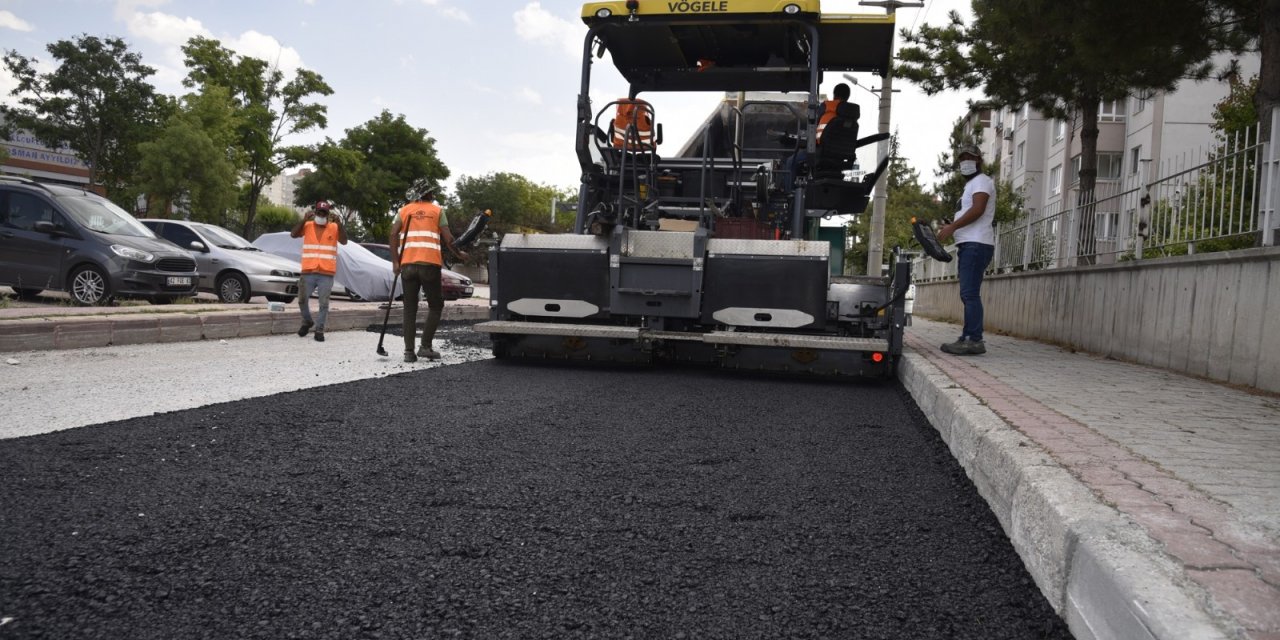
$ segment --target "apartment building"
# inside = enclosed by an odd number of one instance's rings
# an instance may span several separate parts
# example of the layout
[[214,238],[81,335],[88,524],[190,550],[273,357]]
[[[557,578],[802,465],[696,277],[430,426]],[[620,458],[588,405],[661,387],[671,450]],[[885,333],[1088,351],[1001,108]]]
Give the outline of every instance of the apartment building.
[[[1097,171],[1096,198],[1100,199],[1204,162],[1214,142],[1213,113],[1215,105],[1229,94],[1228,82],[1211,78],[1203,81],[1183,80],[1173,91],[1149,93],[1100,104],[1098,114]],[[1074,204],[1078,190],[1081,161],[1081,122],[1046,117],[1027,105],[994,110],[988,105],[976,104],[965,117],[974,123],[989,120],[995,135],[984,134],[983,149],[986,161],[1000,160],[1000,180],[1007,181],[1024,194],[1026,210],[1033,220],[1051,216]],[[1098,235],[1104,237],[1120,222],[1120,211],[1099,213]],[[1237,59],[1243,78],[1252,77],[1259,69],[1257,54]],[[1221,56],[1214,64],[1224,67],[1233,57]]]
[[293,173],[282,173],[275,177],[263,190],[263,197],[273,204],[290,207],[299,212],[305,212],[307,207],[299,207],[294,204],[295,189],[298,180],[312,171],[306,167]]

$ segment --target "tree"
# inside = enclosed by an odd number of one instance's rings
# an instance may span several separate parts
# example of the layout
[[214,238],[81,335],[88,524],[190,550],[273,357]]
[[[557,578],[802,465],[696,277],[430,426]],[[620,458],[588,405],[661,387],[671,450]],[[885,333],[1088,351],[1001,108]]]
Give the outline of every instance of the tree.
[[136,194],[131,185],[141,159],[137,145],[151,137],[173,106],[164,96],[157,95],[147,78],[156,71],[143,63],[139,54],[130,50],[122,38],[100,38],[86,34],[70,40],[61,40],[48,45],[46,49],[58,64],[57,69],[43,74],[36,71],[37,59],[25,57],[11,50],[4,55],[4,65],[18,82],[11,95],[18,97],[18,106],[0,106],[5,122],[2,135],[9,140],[16,129],[26,130],[50,148],[68,147],[89,166],[91,184],[105,185],[111,198],[130,211],[136,207]]
[[[1004,106],[1028,104],[1049,116],[1063,118],[1078,117],[1081,127],[1080,204],[1090,199],[1096,182],[1098,109],[1102,101],[1119,100],[1140,91],[1169,91],[1183,78],[1205,79],[1212,68],[1207,61],[1216,51],[1243,46],[1237,33],[1222,29],[1221,14],[1199,0],[1084,0],[1068,3],[1051,0],[973,0],[974,24],[966,26],[955,11],[945,27],[922,26],[918,32],[903,31],[909,45],[900,51],[899,75],[918,84],[930,95],[946,89],[983,88],[991,101]],[[1093,255],[1093,217],[1087,209],[1080,212],[1080,256]]]
[[239,196],[238,179],[238,158],[234,144],[236,125],[227,89],[211,84],[203,93],[187,95],[183,100],[183,107],[173,114],[155,140],[143,143],[138,147],[142,158],[138,181],[146,191],[150,202],[149,211],[166,218],[173,204],[182,203],[189,207],[191,219],[224,225],[226,209],[234,207]]
[[1280,0],[1210,0],[1208,4],[1219,12],[1221,28],[1238,39],[1252,40],[1260,54],[1260,75],[1256,93],[1252,97],[1253,105],[1261,121],[1260,140],[1269,140],[1272,109],[1280,105]]
[[300,68],[293,78],[286,83],[283,72],[260,59],[239,56],[213,39],[195,36],[183,48],[188,74],[183,86],[205,88],[215,85],[227,88],[234,103],[237,126],[237,145],[244,156],[244,173],[248,188],[246,196],[243,235],[251,238],[261,191],[283,170],[284,149],[281,143],[286,136],[327,126],[327,107],[307,100],[314,96],[329,96],[334,92],[318,73]]
[[[896,131],[890,140],[889,151],[890,163],[885,177],[887,194],[882,263],[888,262],[892,247],[910,248],[914,243],[912,218],[930,220],[939,217],[942,212],[934,197],[925,191],[919,180],[919,172],[908,165],[905,158],[900,156],[900,142]],[[866,242],[858,242],[845,257],[846,264],[857,274],[868,264]],[[870,234],[870,215],[863,214],[858,216],[849,225],[849,231],[855,238],[866,239]]]
[[413,127],[401,116],[386,111],[359,126],[347,130],[344,138],[335,144],[331,139],[313,148],[290,150],[290,163],[310,162],[317,170],[300,180],[295,193],[298,204],[307,204],[322,199],[330,199],[357,212],[365,230],[375,238],[385,238],[391,227],[392,216],[416,187],[425,184],[437,186],[450,175],[449,169],[437,156],[435,141],[426,130]]
[[499,233],[512,232],[565,232],[573,227],[573,214],[557,213],[553,225],[551,212],[553,200],[568,201],[577,197],[576,191],[535,183],[520,175],[506,172],[496,172],[480,177],[463,176],[456,185],[457,209],[465,215],[458,218],[457,223],[463,223],[479,210],[490,209],[494,212],[487,228]]

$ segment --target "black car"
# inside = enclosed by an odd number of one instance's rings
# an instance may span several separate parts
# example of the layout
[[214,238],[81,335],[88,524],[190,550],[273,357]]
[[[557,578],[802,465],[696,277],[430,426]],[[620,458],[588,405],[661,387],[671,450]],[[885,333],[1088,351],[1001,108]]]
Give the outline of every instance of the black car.
[[20,297],[29,298],[45,290],[66,291],[76,303],[87,305],[108,304],[115,297],[142,298],[160,304],[195,295],[198,278],[196,263],[190,253],[156,236],[131,215],[102,196],[78,188],[34,182],[25,178],[0,177],[0,285],[9,285]]

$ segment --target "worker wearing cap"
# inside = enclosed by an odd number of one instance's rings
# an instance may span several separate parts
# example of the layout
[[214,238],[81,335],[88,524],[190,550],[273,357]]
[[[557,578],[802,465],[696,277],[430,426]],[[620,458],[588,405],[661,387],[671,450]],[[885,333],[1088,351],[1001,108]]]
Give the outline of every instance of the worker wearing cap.
[[[419,357],[438,359],[442,356],[431,347],[443,311],[444,301],[441,278],[443,258],[442,247],[446,247],[460,260],[466,260],[467,253],[457,250],[444,210],[434,202],[435,195],[433,187],[422,191],[413,201],[401,208],[393,224],[389,241],[394,273],[400,274],[403,282],[403,322],[405,347],[404,362],[415,362]],[[414,352],[417,314],[420,289],[428,299],[429,311],[423,330],[420,349]]]
[[[339,244],[347,244],[348,238],[340,217],[332,213],[332,205],[327,201],[319,201],[291,231],[291,237],[303,239],[298,303],[303,321],[297,333],[304,338],[311,329],[315,327],[314,340],[323,343],[330,296],[337,270]],[[313,292],[318,292],[319,304],[318,314],[314,321],[310,309],[310,299]]]
[[957,148],[956,155],[958,171],[966,181],[960,205],[953,222],[942,227],[937,234],[938,241],[944,242],[953,236],[957,243],[957,263],[960,294],[964,309],[964,325],[959,340],[941,346],[942,351],[956,355],[978,355],[986,352],[983,336],[983,307],[980,291],[984,273],[994,257],[995,239],[994,227],[996,200],[994,180],[982,172],[982,155],[976,145],[967,144]]

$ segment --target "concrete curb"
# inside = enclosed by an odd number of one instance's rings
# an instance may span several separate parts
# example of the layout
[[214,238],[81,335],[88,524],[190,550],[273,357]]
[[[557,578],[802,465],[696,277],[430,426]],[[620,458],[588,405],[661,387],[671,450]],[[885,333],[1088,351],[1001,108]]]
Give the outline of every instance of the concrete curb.
[[[0,352],[85,348],[117,345],[225,339],[294,333],[300,324],[300,314],[295,310],[280,312],[256,311],[196,313],[117,314],[69,319],[54,317],[0,321]],[[387,311],[371,304],[368,309],[331,309],[327,321],[326,331],[362,329],[383,321]],[[487,306],[471,305],[446,306],[442,319],[448,321],[487,319],[489,312]],[[392,311],[392,322],[399,322],[398,313]]]
[[899,368],[899,377],[994,512],[1038,587],[1079,640],[1119,638],[1132,639],[1226,639],[1236,635],[1217,626],[1207,609],[1208,597],[1139,525],[1105,503],[1029,438],[1011,426],[922,356],[907,350]]

